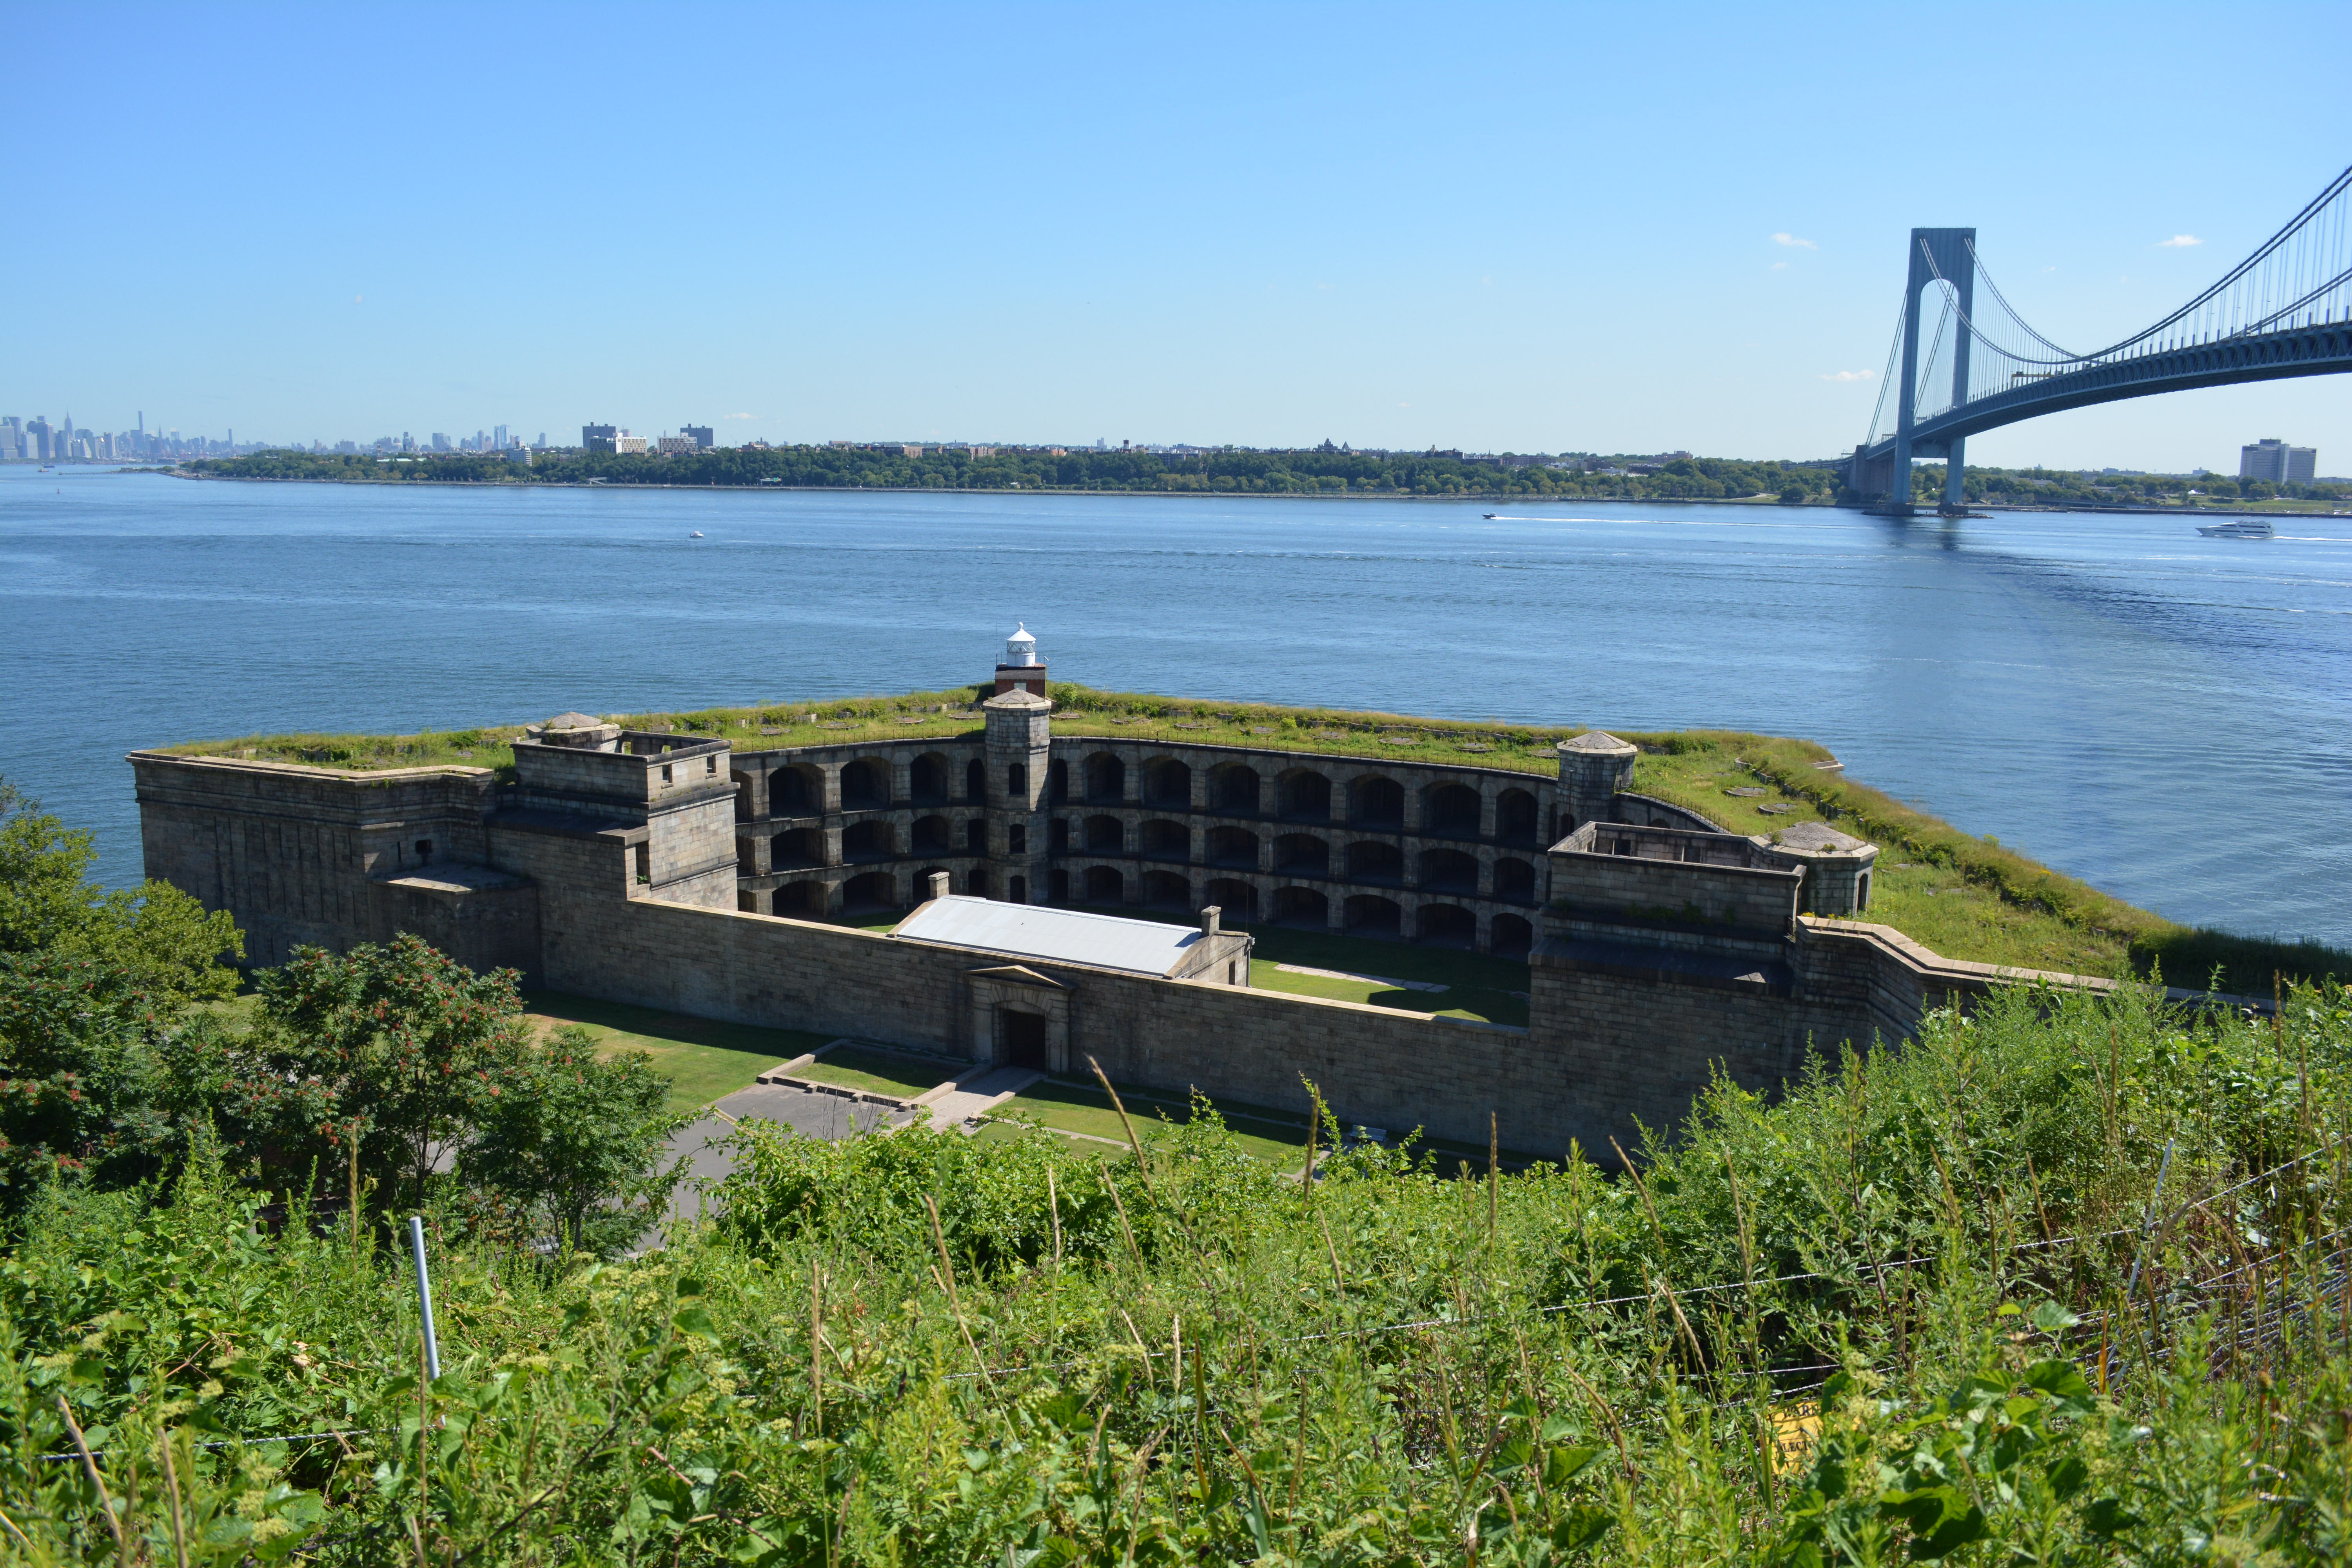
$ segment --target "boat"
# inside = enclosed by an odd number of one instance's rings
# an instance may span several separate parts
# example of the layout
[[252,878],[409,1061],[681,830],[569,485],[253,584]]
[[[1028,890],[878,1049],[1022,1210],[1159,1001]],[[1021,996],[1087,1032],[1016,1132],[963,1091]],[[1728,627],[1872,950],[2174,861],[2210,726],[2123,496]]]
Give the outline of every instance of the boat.
[[2274,537],[2274,526],[2266,520],[2238,520],[2213,525],[2199,525],[2198,531],[2200,535],[2210,538],[2251,539],[2268,540]]
[[1501,514],[1494,513],[1485,513],[1481,516],[1486,520],[1496,520],[1499,518]]
[[693,539],[700,539],[705,537],[702,531],[698,531],[690,532],[689,537]]

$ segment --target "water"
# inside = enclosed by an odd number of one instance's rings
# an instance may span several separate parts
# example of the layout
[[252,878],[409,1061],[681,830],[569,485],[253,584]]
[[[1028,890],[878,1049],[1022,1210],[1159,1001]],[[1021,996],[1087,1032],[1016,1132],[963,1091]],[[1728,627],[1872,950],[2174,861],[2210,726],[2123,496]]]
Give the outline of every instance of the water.
[[135,881],[140,859],[127,750],[170,741],[286,730],[382,731],[949,686],[985,678],[1015,617],[1026,617],[1057,676],[1107,688],[1633,729],[1711,725],[1808,736],[1832,748],[1857,777],[2174,919],[2352,945],[2352,518],[2284,523],[2275,542],[2202,541],[2181,518],[2048,513],[1902,524],[1823,509],[1517,504],[1490,522],[1473,503],[444,489],[214,483],[15,466],[0,472],[0,668],[15,744],[0,771],[98,837],[107,880]]

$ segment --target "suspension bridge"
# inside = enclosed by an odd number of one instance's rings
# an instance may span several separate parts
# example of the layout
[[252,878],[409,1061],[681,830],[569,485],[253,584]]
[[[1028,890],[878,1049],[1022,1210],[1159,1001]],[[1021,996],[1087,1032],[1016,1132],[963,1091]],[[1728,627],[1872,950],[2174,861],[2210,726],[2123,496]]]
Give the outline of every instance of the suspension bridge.
[[[2193,388],[2352,371],[2352,169],[2346,170],[2274,235],[2210,288],[2149,327],[2089,353],[2069,352],[2028,324],[2000,291],[1978,253],[1974,228],[1916,228],[1911,232],[1908,279],[1869,433],[1847,461],[1847,486],[1902,514],[1911,510],[1914,459],[1943,458],[1948,466],[1940,510],[1961,510],[1965,440],[1971,435],[2063,409]],[[1931,310],[1937,319],[1923,353],[1922,332]]]

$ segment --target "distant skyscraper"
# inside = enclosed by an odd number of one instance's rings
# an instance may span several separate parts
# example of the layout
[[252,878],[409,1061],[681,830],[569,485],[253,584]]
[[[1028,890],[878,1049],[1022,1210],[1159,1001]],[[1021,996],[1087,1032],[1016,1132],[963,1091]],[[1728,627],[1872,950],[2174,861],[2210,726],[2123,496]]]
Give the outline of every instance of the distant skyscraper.
[[615,442],[619,433],[616,426],[607,424],[587,424],[582,427],[582,447],[589,451],[612,452],[615,450]]
[[508,427],[503,425],[499,425],[494,427],[494,447],[502,450],[508,447]]
[[2315,448],[2287,446],[2279,438],[2266,438],[2242,447],[2240,479],[2295,483],[2310,482],[2315,474]]
[[709,449],[715,446],[713,427],[704,426],[684,426],[681,429],[681,435],[693,440],[698,449]]

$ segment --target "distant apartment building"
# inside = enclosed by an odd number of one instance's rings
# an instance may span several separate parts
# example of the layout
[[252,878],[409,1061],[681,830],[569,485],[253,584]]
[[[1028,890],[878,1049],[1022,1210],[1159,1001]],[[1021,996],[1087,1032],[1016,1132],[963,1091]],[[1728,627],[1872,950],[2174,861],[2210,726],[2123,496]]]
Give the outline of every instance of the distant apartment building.
[[992,458],[997,455],[997,448],[992,446],[983,446],[975,445],[965,447],[967,455],[973,458]]
[[624,428],[613,437],[612,450],[618,455],[644,455],[648,451],[649,441],[646,437],[632,436]]
[[715,447],[715,435],[713,427],[689,426],[680,426],[680,434],[692,441],[698,449],[709,449]]
[[657,438],[656,448],[661,455],[669,456],[692,454],[699,449],[698,444],[691,435],[677,436],[664,436]]
[[925,452],[925,447],[919,444],[908,444],[901,446],[902,456],[908,458],[921,458]]
[[2315,447],[2292,447],[2276,438],[2265,438],[2242,447],[2240,476],[2241,480],[2262,480],[2275,483],[2305,483],[2313,481],[2315,471]]
[[613,452],[616,450],[614,443],[621,433],[615,426],[608,424],[588,424],[582,426],[582,447],[589,452]]

